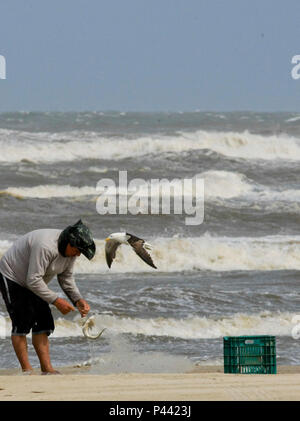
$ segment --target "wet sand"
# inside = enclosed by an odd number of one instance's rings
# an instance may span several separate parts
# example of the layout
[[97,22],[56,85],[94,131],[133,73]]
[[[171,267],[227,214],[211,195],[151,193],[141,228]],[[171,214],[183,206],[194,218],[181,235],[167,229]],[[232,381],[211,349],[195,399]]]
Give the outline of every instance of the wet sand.
[[100,374],[90,374],[89,368],[68,367],[60,368],[61,375],[41,375],[38,369],[31,375],[24,375],[18,370],[0,370],[0,401],[7,401],[296,401],[300,400],[300,366],[278,366],[276,375],[224,374],[222,366],[198,366],[192,372],[179,374],[169,373],[156,374],[142,373]]

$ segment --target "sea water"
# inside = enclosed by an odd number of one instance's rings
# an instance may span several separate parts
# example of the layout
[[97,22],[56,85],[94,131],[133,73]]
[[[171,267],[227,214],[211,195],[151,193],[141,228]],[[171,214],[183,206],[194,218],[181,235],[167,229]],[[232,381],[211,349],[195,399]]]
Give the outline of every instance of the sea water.
[[[0,257],[16,239],[30,230],[42,228],[63,228],[81,218],[92,229],[98,252],[91,262],[81,255],[75,266],[75,278],[82,295],[90,304],[97,328],[106,330],[98,340],[92,341],[83,336],[79,312],[64,316],[52,307],[56,328],[50,339],[52,361],[54,366],[71,365],[88,366],[92,372],[102,373],[132,371],[145,372],[187,372],[197,364],[223,364],[223,336],[250,335],[275,335],[277,339],[277,363],[287,365],[300,364],[299,340],[292,333],[299,310],[300,231],[300,115],[293,113],[215,113],[209,112],[155,113],[95,112],[81,113],[0,113]],[[181,180],[198,175],[205,180],[204,223],[194,226],[185,225],[185,214],[129,214],[99,215],[96,209],[98,181],[106,177],[117,182],[120,171],[127,171],[128,178]],[[105,239],[111,232],[126,231],[145,239],[153,245],[151,253],[158,270],[146,265],[129,246],[121,246],[110,270],[107,266],[104,251]],[[5,321],[6,329],[0,340],[0,368],[18,367],[10,342],[10,322],[2,299],[0,299],[0,314]],[[34,366],[39,364],[29,337],[29,351]],[[48,287],[64,296],[57,282],[53,279]]]

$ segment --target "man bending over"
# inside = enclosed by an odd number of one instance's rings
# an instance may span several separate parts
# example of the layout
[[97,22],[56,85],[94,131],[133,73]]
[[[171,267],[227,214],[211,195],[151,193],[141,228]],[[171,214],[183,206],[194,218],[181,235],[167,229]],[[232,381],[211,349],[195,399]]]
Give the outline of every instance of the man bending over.
[[[48,336],[55,330],[54,321],[49,304],[53,304],[63,315],[75,310],[74,305],[78,309],[82,317],[86,316],[90,310],[90,306],[82,297],[75,283],[73,276],[73,267],[77,257],[82,253],[90,260],[94,257],[96,249],[92,235],[88,227],[80,220],[75,224],[61,231],[56,229],[41,229],[30,232],[18,239],[7,251],[0,260],[0,289],[12,322],[12,329],[11,336],[12,344],[23,371],[28,372],[32,371],[28,356],[26,335],[32,330],[32,342],[40,362],[42,374],[60,374],[51,365]],[[73,305],[49,289],[48,284],[55,275],[62,289]]]

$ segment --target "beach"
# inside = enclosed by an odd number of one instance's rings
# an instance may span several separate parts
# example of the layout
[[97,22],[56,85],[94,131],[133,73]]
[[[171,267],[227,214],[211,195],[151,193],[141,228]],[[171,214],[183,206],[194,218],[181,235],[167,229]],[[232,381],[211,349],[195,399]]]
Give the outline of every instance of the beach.
[[61,369],[61,375],[42,376],[38,370],[33,375],[23,375],[19,372],[12,370],[1,370],[0,379],[0,401],[7,401],[152,401],[156,402],[163,401],[298,401],[300,397],[300,366],[279,366],[277,375],[224,374],[221,366],[205,366],[196,368],[192,372],[186,373],[127,373],[100,375],[82,373],[82,369],[68,367]]
[[[80,255],[74,267],[74,278],[83,297],[90,305],[96,333],[105,329],[100,339],[92,341],[83,336],[81,315],[74,311],[64,316],[51,305],[56,328],[50,338],[51,362],[63,373],[59,376],[40,376],[38,360],[30,340],[28,344],[29,358],[35,370],[35,375],[21,376],[11,344],[11,324],[4,302],[0,299],[0,400],[144,401],[183,400],[201,401],[268,400],[298,400],[300,396],[300,352],[298,336],[300,247],[299,223],[300,201],[299,167],[300,155],[300,116],[296,113],[208,112],[160,113],[111,112],[53,113],[20,112],[0,113],[0,170],[0,259],[20,236],[35,229],[63,229],[81,219],[91,229],[96,245],[96,256],[90,261]],[[223,373],[223,337],[243,335],[275,335],[278,375],[235,375]],[[152,244],[151,255],[157,269],[145,264],[128,245],[121,245],[110,269],[105,258],[105,238],[115,232],[128,232]],[[112,204],[117,191],[117,207],[114,212],[100,213],[101,195],[97,185],[108,179],[116,188],[106,190],[107,198]],[[190,226],[188,218],[201,217],[201,198],[187,181],[204,180],[203,222]],[[134,197],[131,182],[141,180],[139,212],[130,212]],[[187,188],[181,214],[175,207],[183,185]],[[66,298],[55,277],[47,286],[61,297]],[[172,181],[174,190],[157,192],[153,180],[159,180],[163,189]],[[169,197],[170,211],[166,212],[161,199]],[[152,212],[152,205],[160,201],[160,213]],[[125,173],[128,184],[119,182]],[[192,209],[187,207],[193,199]]]

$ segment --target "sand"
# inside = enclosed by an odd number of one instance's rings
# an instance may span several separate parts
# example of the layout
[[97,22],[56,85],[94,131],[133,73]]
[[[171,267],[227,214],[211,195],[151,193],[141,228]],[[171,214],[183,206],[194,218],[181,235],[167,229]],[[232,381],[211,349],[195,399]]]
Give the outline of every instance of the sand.
[[279,366],[277,375],[224,374],[222,366],[200,366],[191,372],[179,374],[169,373],[165,374],[133,373],[111,374],[102,375],[90,374],[89,370],[68,367],[60,369],[61,375],[42,376],[38,370],[31,375],[24,375],[16,370],[0,370],[0,401],[7,401],[296,401],[300,400],[300,366]]

